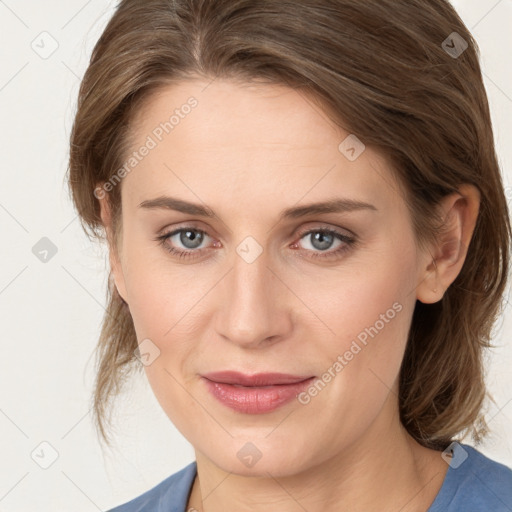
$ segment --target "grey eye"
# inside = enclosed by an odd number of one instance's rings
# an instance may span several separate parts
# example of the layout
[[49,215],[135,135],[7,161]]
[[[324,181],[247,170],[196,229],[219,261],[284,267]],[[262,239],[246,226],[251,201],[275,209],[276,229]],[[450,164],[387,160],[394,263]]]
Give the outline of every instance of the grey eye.
[[201,244],[204,239],[204,234],[198,231],[192,230],[182,230],[176,235],[179,235],[179,240],[183,245],[186,249],[197,249]]
[[303,247],[310,250],[325,251],[332,248],[334,243],[338,238],[339,244],[343,243],[339,239],[339,235],[332,233],[327,231],[317,230],[305,234],[302,238],[302,240],[308,240],[311,247]]

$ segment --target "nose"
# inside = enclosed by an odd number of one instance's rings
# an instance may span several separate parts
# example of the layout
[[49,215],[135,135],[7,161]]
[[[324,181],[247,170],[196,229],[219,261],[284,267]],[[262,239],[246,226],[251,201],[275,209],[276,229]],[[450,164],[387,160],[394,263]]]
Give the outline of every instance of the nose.
[[278,277],[267,257],[267,253],[263,252],[253,261],[245,259],[238,254],[234,255],[232,267],[220,284],[216,315],[216,328],[217,334],[233,343],[246,348],[258,348],[275,342],[288,336],[292,328],[291,305],[290,293]]

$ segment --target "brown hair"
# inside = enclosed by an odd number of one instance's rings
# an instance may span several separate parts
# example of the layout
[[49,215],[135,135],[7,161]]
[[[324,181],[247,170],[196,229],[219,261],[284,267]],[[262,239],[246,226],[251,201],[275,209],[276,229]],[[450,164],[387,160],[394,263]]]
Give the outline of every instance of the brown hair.
[[[481,205],[475,229],[461,272],[437,304],[416,303],[400,377],[399,401],[401,421],[409,433],[422,445],[441,450],[458,435],[471,432],[476,440],[486,431],[481,409],[486,392],[483,378],[482,349],[489,346],[508,277],[511,227],[496,153],[487,97],[482,79],[476,42],[447,0],[199,0],[122,0],[96,45],[79,92],[78,107],[71,137],[69,172],[70,189],[83,226],[89,236],[104,239],[98,199],[93,192],[98,183],[108,181],[122,165],[130,143],[133,116],[158,88],[190,77],[225,78],[246,82],[256,80],[292,87],[315,98],[333,120],[387,157],[404,191],[419,246],[435,238],[441,221],[434,214],[441,199],[465,183],[476,185],[481,194]],[[109,443],[109,405],[131,370],[139,365],[134,353],[138,343],[128,306],[122,301],[110,277],[107,293],[108,304],[97,349],[97,373],[93,401],[96,425],[103,439]],[[120,185],[107,194],[114,221],[114,233],[119,233]]]

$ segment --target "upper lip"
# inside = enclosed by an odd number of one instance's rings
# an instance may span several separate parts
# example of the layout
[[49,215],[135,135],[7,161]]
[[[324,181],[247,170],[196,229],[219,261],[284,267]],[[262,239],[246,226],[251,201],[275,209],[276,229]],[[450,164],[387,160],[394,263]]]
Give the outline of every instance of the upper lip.
[[231,384],[235,384],[245,386],[268,386],[275,385],[292,384],[304,381],[313,377],[311,376],[299,376],[281,373],[262,373],[249,375],[234,371],[220,371],[218,372],[213,372],[201,375],[209,380],[220,383]]

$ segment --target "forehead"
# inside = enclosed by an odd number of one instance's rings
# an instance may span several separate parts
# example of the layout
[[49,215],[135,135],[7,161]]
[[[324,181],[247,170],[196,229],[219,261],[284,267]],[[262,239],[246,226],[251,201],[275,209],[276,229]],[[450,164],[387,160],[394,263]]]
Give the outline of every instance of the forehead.
[[302,93],[281,85],[243,83],[218,79],[209,82],[198,79],[176,83],[160,89],[148,97],[137,113],[132,124],[133,132],[140,137],[151,132],[160,125],[171,120],[172,130],[169,134],[164,130],[165,139],[171,138],[182,146],[191,144],[196,151],[204,148],[213,149],[239,142],[244,148],[256,148],[264,145],[287,144],[297,149],[316,145],[329,128],[337,139],[342,135],[337,128],[313,102],[311,98]]
[[347,159],[346,148],[351,145],[359,152],[361,148],[351,134],[333,123],[312,99],[286,86],[262,84],[242,84],[224,80],[205,81],[197,79],[166,86],[148,98],[132,120],[133,143],[131,151],[150,147],[125,178],[129,196],[135,201],[147,200],[149,195],[175,193],[176,187],[192,199],[191,192],[214,198],[264,197],[278,201],[284,196],[295,202],[305,195],[311,201],[336,191],[340,195],[366,200],[383,201],[385,195],[396,195],[397,187],[393,176],[382,157],[368,146],[356,160]]

